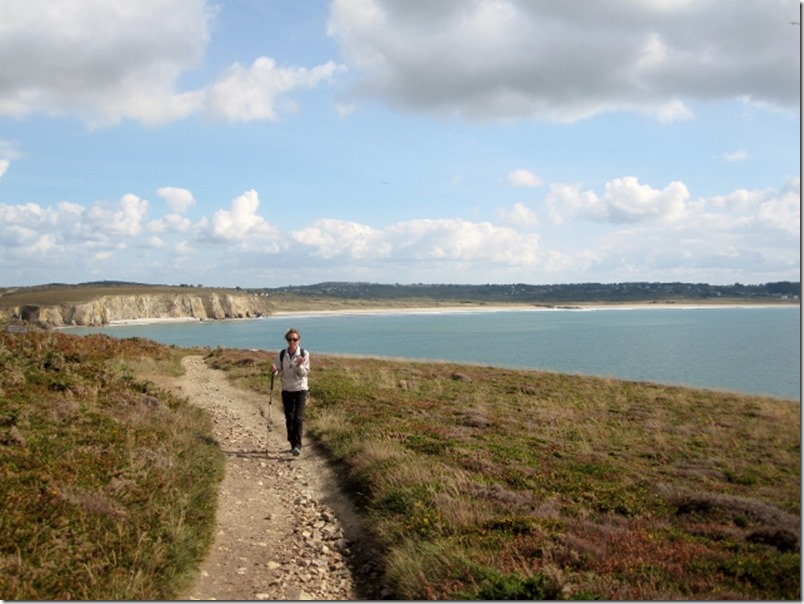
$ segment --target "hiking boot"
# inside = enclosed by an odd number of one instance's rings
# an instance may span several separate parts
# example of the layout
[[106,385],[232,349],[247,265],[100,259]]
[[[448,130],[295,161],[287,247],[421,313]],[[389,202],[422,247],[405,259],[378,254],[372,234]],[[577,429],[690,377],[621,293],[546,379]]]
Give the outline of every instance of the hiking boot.
[[300,447],[296,446],[294,447],[293,447],[291,451],[292,455],[297,456],[301,455],[300,454]]

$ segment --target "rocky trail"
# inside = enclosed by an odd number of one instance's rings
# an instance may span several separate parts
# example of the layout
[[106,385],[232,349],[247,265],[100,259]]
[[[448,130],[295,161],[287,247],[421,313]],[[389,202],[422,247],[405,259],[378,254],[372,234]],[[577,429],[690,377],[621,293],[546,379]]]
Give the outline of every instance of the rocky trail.
[[381,586],[378,575],[361,543],[361,522],[350,501],[338,488],[333,469],[307,438],[301,457],[291,457],[286,437],[279,391],[275,389],[270,413],[267,397],[233,387],[222,372],[208,368],[201,357],[191,355],[183,360],[185,375],[163,384],[213,414],[214,436],[226,454],[226,471],[220,489],[214,542],[194,584],[178,599],[191,600],[341,600],[390,598],[390,592]]

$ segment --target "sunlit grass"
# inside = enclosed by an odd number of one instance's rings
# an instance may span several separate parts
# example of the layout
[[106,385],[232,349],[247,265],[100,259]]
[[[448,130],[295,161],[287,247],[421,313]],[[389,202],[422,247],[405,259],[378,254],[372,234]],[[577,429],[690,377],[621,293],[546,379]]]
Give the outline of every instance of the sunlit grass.
[[[339,465],[342,479],[366,517],[373,544],[398,597],[409,599],[517,598],[680,599],[800,599],[800,407],[797,402],[619,380],[439,363],[417,363],[317,355],[311,383],[308,429]],[[257,356],[246,372],[242,352],[220,351],[209,358],[243,384],[254,383],[268,366]]]
[[[338,474],[366,520],[367,544],[397,597],[408,599],[800,599],[800,404],[791,401],[598,378],[444,363],[419,363],[316,355],[307,428],[337,465]],[[222,457],[204,413],[156,387],[160,375],[177,375],[183,351],[142,340],[32,332],[0,335],[0,597],[7,599],[170,599],[187,583],[209,544]],[[206,353],[208,364],[226,370],[233,381],[267,395],[269,353],[220,349]]]
[[210,436],[211,424],[204,412],[138,378],[135,368],[147,368],[151,372],[174,373],[179,352],[144,340],[121,341],[103,336],[76,337],[58,333],[33,331],[25,334],[2,334],[0,341],[0,596],[6,600],[115,600],[170,599],[189,581],[211,542],[218,483],[222,476],[223,456]]

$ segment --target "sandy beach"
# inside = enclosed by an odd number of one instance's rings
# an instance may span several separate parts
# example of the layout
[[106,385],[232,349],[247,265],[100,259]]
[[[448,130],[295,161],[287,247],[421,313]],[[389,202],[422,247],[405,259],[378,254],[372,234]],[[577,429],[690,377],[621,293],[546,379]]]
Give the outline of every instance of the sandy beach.
[[[629,310],[664,309],[706,309],[729,308],[767,308],[797,306],[793,304],[688,303],[657,303],[646,302],[642,303],[607,304],[571,304],[550,306],[518,305],[509,304],[497,305],[459,305],[406,307],[394,306],[381,306],[366,308],[302,308],[298,310],[279,310],[263,318],[292,316],[297,317],[393,315],[422,314],[463,314],[509,312],[538,312],[575,311],[579,312]],[[109,326],[126,326],[198,322],[203,320],[193,317],[168,317],[164,318],[141,318],[109,321]],[[225,321],[238,321],[234,319],[223,319]],[[211,321],[219,321],[214,319],[203,319]]]
[[168,317],[166,318],[144,318],[120,320],[113,320],[109,322],[109,326],[132,325],[144,325],[148,324],[171,323],[198,322],[202,320],[194,317]]
[[717,304],[671,303],[647,303],[613,304],[573,304],[550,306],[516,305],[477,305],[417,307],[390,307],[339,309],[304,309],[296,311],[286,310],[274,312],[271,316],[275,317],[284,316],[331,316],[402,314],[449,314],[489,312],[521,312],[590,311],[613,310],[682,309],[749,308],[770,308],[795,305],[789,304]]

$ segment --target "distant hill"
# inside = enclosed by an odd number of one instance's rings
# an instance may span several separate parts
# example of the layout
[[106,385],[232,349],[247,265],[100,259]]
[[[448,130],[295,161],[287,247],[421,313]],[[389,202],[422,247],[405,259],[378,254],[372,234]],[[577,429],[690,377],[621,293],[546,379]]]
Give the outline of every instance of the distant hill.
[[506,302],[555,304],[575,302],[581,303],[608,302],[606,303],[695,300],[798,301],[801,293],[801,283],[784,281],[755,285],[711,285],[703,283],[665,283],[657,282],[554,284],[550,285],[504,284],[466,285],[444,284],[387,284],[352,282],[328,282],[312,285],[247,290],[253,293],[346,299],[396,300],[414,298],[476,302]]
[[79,325],[104,325],[115,322],[147,319],[194,320],[249,318],[270,315],[274,310],[270,297],[234,289],[154,285],[120,282],[94,282],[76,285],[52,284],[42,286],[0,289],[0,323],[8,321],[22,321],[43,327],[57,327]]
[[389,284],[358,282],[326,282],[310,285],[269,288],[228,288],[186,284],[173,285],[140,283],[120,281],[95,281],[77,284],[52,283],[34,286],[0,288],[0,313],[27,305],[43,306],[84,304],[106,296],[157,296],[183,298],[188,297],[256,295],[263,298],[264,308],[260,311],[298,309],[298,305],[326,308],[334,304],[346,307],[354,304],[362,306],[449,304],[522,304],[551,306],[573,304],[662,303],[715,303],[800,303],[801,282],[773,282],[757,285],[711,285],[703,283],[658,282],[598,283],[531,285],[522,283],[473,285],[459,284]]
[[182,284],[177,286],[119,281],[94,281],[76,284],[54,283],[33,286],[0,288],[0,309],[23,305],[81,304],[105,296],[172,294],[203,294],[216,293],[221,294],[242,293],[241,288],[221,288],[197,286]]

